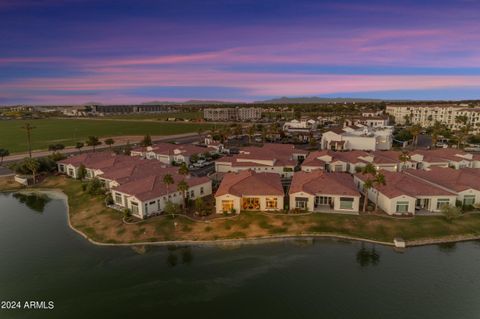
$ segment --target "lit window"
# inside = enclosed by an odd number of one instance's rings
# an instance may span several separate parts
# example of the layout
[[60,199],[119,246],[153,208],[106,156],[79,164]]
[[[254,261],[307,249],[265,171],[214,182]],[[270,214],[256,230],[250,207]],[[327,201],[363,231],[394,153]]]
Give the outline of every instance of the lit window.
[[266,208],[269,209],[276,209],[277,207],[277,199],[276,197],[268,198],[267,196],[266,201]]
[[225,212],[229,212],[233,209],[234,205],[233,200],[223,200],[222,203],[222,211]]

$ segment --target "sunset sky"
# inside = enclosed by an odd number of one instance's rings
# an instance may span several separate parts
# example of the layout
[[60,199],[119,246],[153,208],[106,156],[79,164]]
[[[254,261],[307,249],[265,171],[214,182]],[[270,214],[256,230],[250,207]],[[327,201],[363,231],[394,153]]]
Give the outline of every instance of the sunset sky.
[[109,1],[69,0],[0,0],[0,105],[23,103],[32,104],[51,104],[96,102],[107,103],[137,103],[155,100],[181,101],[191,99],[211,99],[246,102],[284,96],[364,97],[394,99],[480,99],[480,0],[453,1],[431,0],[378,1],[242,0]]

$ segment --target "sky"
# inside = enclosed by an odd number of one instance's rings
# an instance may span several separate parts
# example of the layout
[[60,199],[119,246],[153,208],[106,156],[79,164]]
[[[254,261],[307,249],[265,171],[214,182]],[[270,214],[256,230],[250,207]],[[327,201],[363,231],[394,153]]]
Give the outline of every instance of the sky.
[[440,100],[480,99],[480,0],[404,0],[400,1],[374,0],[355,1],[351,0],[324,1],[316,0],[170,0],[0,0],[0,105],[25,104],[80,104],[90,102],[124,104],[151,101],[181,101],[194,99],[248,102],[284,96],[295,97],[305,96]]

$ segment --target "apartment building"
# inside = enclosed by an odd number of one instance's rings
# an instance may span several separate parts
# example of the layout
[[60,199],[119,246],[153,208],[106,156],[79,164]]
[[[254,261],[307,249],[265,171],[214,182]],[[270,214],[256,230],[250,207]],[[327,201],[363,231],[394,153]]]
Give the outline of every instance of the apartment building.
[[466,108],[465,105],[449,104],[405,105],[388,105],[386,108],[386,113],[394,117],[397,124],[407,124],[407,118],[411,124],[418,124],[424,127],[428,127],[432,125],[437,121],[445,125],[451,129],[459,129],[463,124],[456,122],[456,116],[466,116],[474,132],[479,132],[480,127],[476,126],[480,121],[480,108]]
[[262,113],[262,108],[253,108],[228,107],[224,108],[204,108],[204,119],[210,121],[248,121],[257,120],[261,119]]

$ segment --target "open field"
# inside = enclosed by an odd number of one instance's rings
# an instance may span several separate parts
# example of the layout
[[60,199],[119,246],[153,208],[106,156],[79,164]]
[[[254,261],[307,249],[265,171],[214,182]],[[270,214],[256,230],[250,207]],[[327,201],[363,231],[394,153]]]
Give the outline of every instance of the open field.
[[36,127],[32,132],[32,150],[39,150],[45,149],[51,144],[61,143],[67,146],[73,145],[77,142],[84,142],[88,136],[93,135],[98,137],[131,135],[143,135],[147,134],[156,135],[169,135],[196,132],[201,128],[205,130],[213,126],[209,124],[189,123],[159,123],[143,121],[139,121],[87,120],[63,119],[43,119],[39,120],[22,120],[0,121],[0,148],[7,148],[11,153],[27,151],[27,141],[26,132],[20,128],[27,122]]
[[406,240],[445,239],[457,238],[461,236],[480,236],[480,214],[468,214],[450,222],[446,221],[443,217],[420,216],[410,219],[397,219],[372,215],[346,215],[318,213],[307,215],[282,215],[264,214],[256,212],[243,212],[238,216],[227,219],[215,219],[207,223],[192,221],[181,216],[176,217],[176,228],[170,216],[161,216],[148,219],[137,224],[127,225],[122,222],[122,213],[105,207],[102,196],[93,197],[82,191],[80,181],[74,180],[61,176],[47,178],[39,187],[62,189],[69,198],[70,215],[72,225],[95,241],[109,243],[127,243],[184,240],[208,240],[242,238],[252,238],[273,235],[290,235],[313,234],[349,236],[392,243],[394,237],[401,237]]

